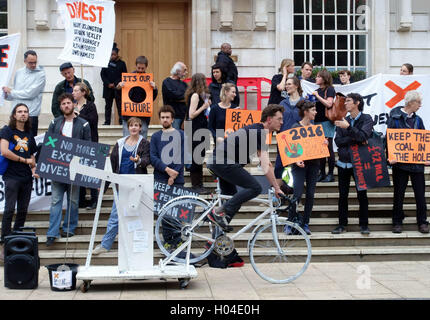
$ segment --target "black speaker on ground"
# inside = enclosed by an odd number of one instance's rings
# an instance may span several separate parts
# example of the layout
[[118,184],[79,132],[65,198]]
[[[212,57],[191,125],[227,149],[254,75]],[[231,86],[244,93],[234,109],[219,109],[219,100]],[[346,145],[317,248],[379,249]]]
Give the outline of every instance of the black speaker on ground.
[[[31,228],[34,232],[27,232],[19,231],[5,237],[4,242],[4,286],[11,289],[34,289],[38,287],[38,278],[40,265],[40,261],[38,253],[38,240],[34,228]],[[30,229],[28,228],[21,228],[24,229]]]

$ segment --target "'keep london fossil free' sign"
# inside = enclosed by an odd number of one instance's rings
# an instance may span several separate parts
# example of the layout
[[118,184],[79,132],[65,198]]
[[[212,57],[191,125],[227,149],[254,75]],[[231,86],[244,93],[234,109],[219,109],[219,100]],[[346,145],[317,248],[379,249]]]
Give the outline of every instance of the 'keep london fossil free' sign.
[[[69,166],[73,156],[77,156],[81,158],[80,164],[100,169],[104,169],[106,158],[109,154],[110,145],[108,145],[77,139],[70,138],[56,134],[45,134],[45,136],[36,169],[36,173],[42,177],[58,182],[72,184],[69,172]],[[73,184],[84,187],[95,188],[99,188],[101,184],[101,180],[91,177],[77,174]]]

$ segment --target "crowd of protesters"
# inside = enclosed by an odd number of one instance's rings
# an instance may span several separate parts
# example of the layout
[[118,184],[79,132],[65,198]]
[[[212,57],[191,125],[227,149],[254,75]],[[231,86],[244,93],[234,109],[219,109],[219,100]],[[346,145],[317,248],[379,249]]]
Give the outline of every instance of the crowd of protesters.
[[[339,195],[339,224],[331,233],[336,234],[348,231],[348,196],[353,167],[348,149],[350,145],[367,143],[373,132],[373,121],[370,115],[363,113],[363,97],[356,93],[348,94],[344,103],[349,115],[335,123],[327,118],[325,110],[333,105],[336,95],[331,72],[321,68],[313,79],[313,65],[309,61],[302,64],[297,76],[293,59],[282,59],[278,74],[273,77],[269,101],[260,123],[240,129],[237,135],[225,136],[226,109],[239,108],[240,101],[237,86],[238,70],[231,56],[232,50],[230,44],[224,43],[211,70],[212,81],[208,87],[204,73],[193,74],[189,84],[183,81],[187,73],[187,66],[179,61],[173,65],[169,76],[162,83],[163,107],[157,112],[162,128],[147,140],[150,117],[121,116],[121,90],[124,86],[120,75],[128,70],[125,62],[121,60],[118,48],[114,44],[109,65],[100,72],[105,103],[105,125],[110,125],[113,101],[118,108],[119,123],[123,125],[123,137],[117,141],[110,156],[113,172],[121,174],[147,174],[147,166],[152,165],[155,180],[172,185],[184,186],[184,170],[190,171],[192,189],[201,194],[208,193],[203,184],[203,161],[196,161],[195,155],[204,160],[206,149],[198,149],[199,145],[206,143],[205,138],[193,139],[198,129],[208,129],[217,149],[226,151],[228,144],[235,142],[240,133],[245,134],[248,144],[251,137],[249,130],[254,129],[261,133],[265,128],[275,132],[318,124],[322,125],[330,156],[326,158],[303,161],[291,165],[294,204],[290,212],[296,212],[306,186],[304,212],[301,223],[306,233],[311,234],[309,225],[317,182],[329,183],[335,181],[335,167],[337,167]],[[46,81],[44,68],[37,64],[37,52],[30,50],[24,54],[25,67],[16,71],[13,88],[2,87],[5,98],[14,102],[9,122],[0,132],[2,156],[10,161],[3,175],[5,186],[5,208],[2,222],[1,239],[24,226],[30,199],[33,178],[39,178],[35,172],[37,148],[34,138],[38,131],[38,119],[41,109],[42,96]],[[73,64],[67,62],[60,65],[60,73],[65,79],[55,86],[51,106],[53,117],[47,132],[98,143],[98,115],[92,88],[88,80],[76,78]],[[207,167],[220,177],[221,191],[234,197],[210,215],[210,219],[227,231],[231,229],[228,225],[242,203],[258,195],[261,191],[260,185],[243,167],[245,163],[236,162],[241,153],[236,142],[233,164],[213,162]],[[53,181],[51,204],[46,246],[50,247],[60,237],[72,237],[78,224],[79,208],[95,209],[99,191],[90,189],[91,200],[86,202],[86,189]],[[417,206],[417,226],[421,233],[429,233],[426,211],[424,165],[390,162],[393,174],[394,196],[392,233],[402,233],[404,193],[410,176]],[[422,119],[416,114],[422,103],[422,96],[415,90],[405,95],[405,105],[392,110],[387,123],[388,128],[425,129]],[[278,153],[274,169],[263,146],[258,145],[258,153],[262,166],[266,167],[266,177],[278,193],[284,193],[282,177],[285,169]],[[109,251],[118,232],[118,211],[114,201],[103,242],[94,249],[93,253],[98,254]],[[361,234],[369,234],[368,217],[368,200],[366,191],[356,191],[359,202],[359,225]],[[175,139],[180,142],[181,150],[176,161],[167,164],[162,157],[163,149]],[[315,83],[319,88],[312,93],[313,99],[302,94],[301,79]],[[145,56],[138,56],[134,73],[145,73],[149,63]],[[340,70],[338,79],[343,86],[352,82],[350,70]],[[413,65],[405,63],[401,68],[400,75],[413,75]],[[65,193],[68,204],[62,227],[62,206]],[[153,99],[157,99],[158,89],[155,82],[150,82],[154,91]],[[333,141],[338,148],[338,160],[336,163]],[[13,230],[11,226],[16,205],[17,213]],[[186,137],[192,141],[188,149],[185,143]],[[191,131],[186,130],[187,122],[193,126]],[[223,152],[224,160],[231,156]],[[242,187],[239,192],[236,188],[237,184]],[[184,160],[191,155],[190,162]],[[290,235],[288,227],[285,232]]]

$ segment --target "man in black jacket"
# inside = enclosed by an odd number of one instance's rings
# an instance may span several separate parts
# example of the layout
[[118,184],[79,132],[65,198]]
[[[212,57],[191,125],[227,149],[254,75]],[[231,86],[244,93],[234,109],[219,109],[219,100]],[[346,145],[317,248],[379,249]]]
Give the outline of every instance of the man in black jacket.
[[236,66],[234,62],[231,57],[232,49],[231,50],[231,45],[228,43],[223,43],[221,46],[221,50],[218,54],[218,56],[216,62],[218,64],[224,65],[223,66],[226,71],[227,75],[226,80],[234,83],[237,84],[238,75],[238,71]]
[[[424,164],[398,163],[394,160],[389,160],[392,167],[392,174],[394,190],[393,217],[393,233],[401,233],[404,216],[403,205],[404,196],[408,181],[410,176],[416,203],[416,213],[418,229],[422,233],[429,233],[429,229],[427,219],[425,193],[425,187]],[[408,129],[425,129],[422,119],[416,113],[421,106],[422,98],[421,94],[416,91],[408,91],[405,96],[405,107],[395,107],[390,113],[387,123],[387,128]],[[425,165],[430,165],[430,162],[426,162]]]
[[[348,199],[351,175],[353,178],[353,167],[349,151],[350,146],[356,144],[366,144],[368,139],[371,137],[373,129],[373,121],[370,115],[362,113],[364,104],[361,94],[349,93],[345,100],[345,106],[350,115],[339,121],[335,121],[336,129],[335,142],[338,147],[338,153],[339,159],[337,163],[338,169],[338,175],[339,197],[338,205],[339,215],[339,226],[332,231],[333,234],[339,234],[345,232],[348,222]],[[362,234],[369,234],[368,221],[368,205],[367,190],[357,191],[357,195],[359,202],[359,220],[360,230]]]
[[[60,228],[62,213],[62,206],[64,193],[67,193],[67,208],[62,228],[61,237],[69,237],[73,236],[78,223],[79,190],[79,186],[53,181],[52,182],[52,194],[49,224],[46,246],[51,246],[56,239],[60,236]],[[86,120],[77,116],[74,111],[73,95],[64,92],[59,98],[61,110],[64,115],[54,119],[49,126],[47,134],[58,134],[77,139],[91,141],[91,132],[89,124]],[[70,214],[70,224],[68,222]]]
[[119,124],[122,125],[121,108],[121,90],[117,89],[117,85],[121,82],[122,78],[122,73],[127,73],[127,68],[125,62],[121,60],[118,54],[119,50],[115,43],[111,54],[111,58],[107,68],[102,68],[100,75],[103,82],[103,97],[106,101],[105,110],[105,120],[104,125],[110,125],[111,121],[111,117],[113,101],[115,99],[116,106],[118,111],[119,120]]

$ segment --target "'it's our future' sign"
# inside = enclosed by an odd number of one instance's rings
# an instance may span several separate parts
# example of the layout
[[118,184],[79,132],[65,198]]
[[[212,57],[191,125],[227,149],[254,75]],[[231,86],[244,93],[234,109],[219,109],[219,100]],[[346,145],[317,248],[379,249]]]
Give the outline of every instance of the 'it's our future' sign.
[[[106,158],[109,154],[110,145],[102,144],[83,140],[70,138],[56,134],[45,134],[43,144],[37,165],[36,173],[44,178],[63,183],[72,184],[70,177],[69,166],[73,156],[77,156],[81,158],[80,163],[84,165],[104,170]],[[77,174],[73,184],[84,187],[95,188],[99,188],[102,181],[96,178]]]

